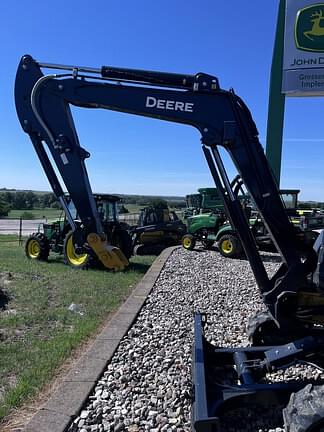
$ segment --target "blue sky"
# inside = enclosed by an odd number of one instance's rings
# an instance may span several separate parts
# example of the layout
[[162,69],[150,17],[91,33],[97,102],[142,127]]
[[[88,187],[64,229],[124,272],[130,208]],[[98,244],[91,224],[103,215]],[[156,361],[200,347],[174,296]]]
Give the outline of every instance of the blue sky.
[[[102,0],[38,1],[26,2],[16,0],[2,3],[0,7],[2,58],[0,71],[1,125],[0,131],[1,153],[0,187],[49,190],[49,185],[27,135],[22,132],[16,116],[13,98],[13,90],[16,69],[21,55],[28,53],[40,61],[96,67],[105,65],[185,73],[205,72],[217,76],[223,89],[233,87],[250,108],[259,130],[261,142],[265,144],[269,77],[278,5],[278,1],[242,0],[166,0],[118,1]],[[200,137],[196,130],[187,126],[102,110],[73,109],[74,118],[82,146],[92,153],[87,165],[93,191],[136,194],[181,195],[194,192],[200,187],[214,185],[201,150]],[[324,161],[323,98],[287,99],[285,123],[281,186],[302,189],[301,199],[323,200],[324,181],[323,170]]]

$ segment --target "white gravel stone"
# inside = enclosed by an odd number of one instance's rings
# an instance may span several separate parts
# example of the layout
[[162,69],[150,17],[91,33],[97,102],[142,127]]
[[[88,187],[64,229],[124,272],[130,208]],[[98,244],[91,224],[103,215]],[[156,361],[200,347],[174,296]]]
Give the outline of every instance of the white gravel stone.
[[[97,385],[86,409],[88,413],[85,418],[83,428],[98,424],[103,426],[103,431],[176,431],[190,432],[191,384],[191,353],[193,342],[193,314],[198,311],[208,313],[208,320],[205,329],[206,337],[213,343],[219,346],[248,346],[248,340],[245,331],[248,318],[264,308],[248,260],[225,259],[217,251],[187,251],[180,248],[175,250],[168,260],[136,321],[121,342],[109,365]],[[258,432],[282,431],[281,411],[274,407],[269,407],[267,411],[255,409],[251,412],[237,410],[227,417],[223,424],[224,430]],[[266,269],[271,275],[279,266],[279,257],[274,254],[263,254]],[[81,432],[76,420],[70,428],[68,432]],[[298,372],[298,367],[287,373],[294,377]],[[306,373],[312,374],[311,370],[306,367]],[[273,379],[281,378],[278,373]]]

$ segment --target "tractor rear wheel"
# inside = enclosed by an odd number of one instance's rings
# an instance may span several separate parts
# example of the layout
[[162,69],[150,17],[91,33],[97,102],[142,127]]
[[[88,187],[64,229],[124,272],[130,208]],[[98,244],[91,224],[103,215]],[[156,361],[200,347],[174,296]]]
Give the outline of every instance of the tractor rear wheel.
[[63,251],[65,263],[74,268],[78,268],[80,269],[87,268],[90,264],[91,257],[90,255],[86,253],[82,254],[76,254],[73,242],[72,231],[71,231],[66,234],[64,241]]
[[25,253],[28,258],[31,259],[46,261],[48,259],[49,253],[49,244],[47,239],[43,233],[33,233],[27,240],[25,244]]
[[189,234],[187,234],[182,237],[182,245],[185,249],[189,250],[193,250],[195,246],[196,242],[195,238],[191,235]]
[[324,386],[322,385],[315,386],[311,384],[307,384],[304,388],[297,392],[291,394],[289,403],[283,411],[284,424],[286,432],[322,432],[324,429]]
[[221,254],[225,257],[227,257],[236,258],[241,256],[243,250],[240,241],[235,235],[229,234],[223,234],[218,241],[218,247]]

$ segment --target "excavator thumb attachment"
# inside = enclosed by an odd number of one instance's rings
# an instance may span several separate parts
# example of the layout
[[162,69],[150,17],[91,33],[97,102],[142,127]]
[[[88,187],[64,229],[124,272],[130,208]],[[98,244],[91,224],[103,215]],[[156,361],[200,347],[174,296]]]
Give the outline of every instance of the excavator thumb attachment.
[[106,240],[102,240],[102,239],[98,234],[94,233],[90,233],[87,237],[88,244],[94,251],[99,259],[103,264],[107,268],[112,270],[119,271],[124,270],[129,264],[129,262],[121,250],[117,247],[108,244]]

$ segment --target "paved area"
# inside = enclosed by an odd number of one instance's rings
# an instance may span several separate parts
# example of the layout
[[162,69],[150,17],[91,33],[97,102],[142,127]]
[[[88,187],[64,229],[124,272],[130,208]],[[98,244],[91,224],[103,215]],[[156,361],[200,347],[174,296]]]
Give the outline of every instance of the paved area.
[[71,421],[78,413],[104,371],[109,362],[122,339],[135,320],[145,301],[167,260],[175,247],[165,249],[155,261],[129,297],[114,315],[85,354],[80,359],[73,369],[69,371],[61,385],[47,402],[39,410],[25,427],[23,432],[64,432]]

